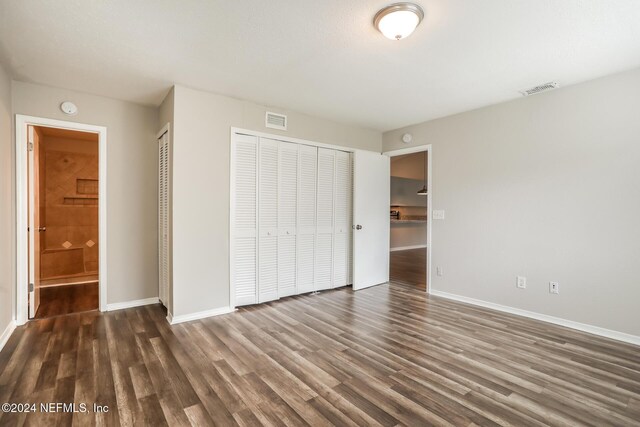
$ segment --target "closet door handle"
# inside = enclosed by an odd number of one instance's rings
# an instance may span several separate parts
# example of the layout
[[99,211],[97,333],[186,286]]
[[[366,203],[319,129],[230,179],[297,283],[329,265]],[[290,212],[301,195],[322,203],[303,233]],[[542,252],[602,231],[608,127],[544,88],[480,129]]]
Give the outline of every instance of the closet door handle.
[[363,228],[361,224],[360,226],[359,224],[355,226],[356,231],[357,230],[361,230]]

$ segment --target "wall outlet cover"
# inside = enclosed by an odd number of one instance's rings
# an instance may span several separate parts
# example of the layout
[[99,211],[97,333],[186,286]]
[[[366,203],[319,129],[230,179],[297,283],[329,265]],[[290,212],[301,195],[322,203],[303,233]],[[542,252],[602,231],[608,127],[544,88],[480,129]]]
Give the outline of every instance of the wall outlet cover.
[[437,266],[436,271],[437,276],[443,276],[443,270],[441,266]]
[[516,286],[521,289],[525,289],[526,287],[526,277],[522,276],[517,276]]

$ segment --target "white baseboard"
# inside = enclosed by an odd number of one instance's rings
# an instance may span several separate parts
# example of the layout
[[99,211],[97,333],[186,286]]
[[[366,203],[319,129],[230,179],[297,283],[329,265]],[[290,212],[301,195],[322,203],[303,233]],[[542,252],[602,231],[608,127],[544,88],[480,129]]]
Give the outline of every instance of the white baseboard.
[[400,251],[416,249],[422,249],[427,248],[427,247],[426,243],[425,245],[418,245],[408,246],[396,247],[390,248],[390,252]]
[[521,316],[574,329],[596,335],[628,343],[636,345],[640,345],[640,336],[633,335],[573,321],[542,314],[485,301],[463,296],[435,290],[431,290],[430,294],[435,296],[466,303],[507,313]]
[[156,304],[160,302],[159,297],[148,298],[144,299],[136,300],[121,302],[117,303],[107,304],[107,311],[111,311],[124,309],[147,305]]
[[172,325],[189,321],[226,314],[236,311],[234,308],[228,307],[222,307],[215,309],[209,310],[188,314],[175,316],[170,313],[167,316],[167,321]]
[[2,350],[12,334],[16,327],[16,322],[13,320],[11,320],[5,329],[0,336],[0,351]]

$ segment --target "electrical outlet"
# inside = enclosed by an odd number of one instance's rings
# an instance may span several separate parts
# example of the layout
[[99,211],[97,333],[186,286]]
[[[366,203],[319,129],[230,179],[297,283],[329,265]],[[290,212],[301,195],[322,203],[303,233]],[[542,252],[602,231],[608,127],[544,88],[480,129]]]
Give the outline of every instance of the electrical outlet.
[[437,266],[436,270],[437,276],[443,276],[443,268],[441,266]]
[[560,283],[551,281],[550,283],[549,281],[549,292],[553,294],[559,294],[559,284]]
[[525,289],[526,287],[526,277],[522,276],[517,276],[517,279],[516,286],[521,289]]

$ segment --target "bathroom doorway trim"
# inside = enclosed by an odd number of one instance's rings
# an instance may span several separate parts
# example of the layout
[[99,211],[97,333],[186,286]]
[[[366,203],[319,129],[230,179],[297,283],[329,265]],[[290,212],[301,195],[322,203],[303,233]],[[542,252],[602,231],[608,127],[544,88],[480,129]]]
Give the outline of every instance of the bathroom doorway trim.
[[107,127],[22,115],[16,115],[15,124],[16,140],[16,149],[15,153],[16,163],[16,291],[16,325],[24,325],[28,319],[28,224],[27,215],[28,211],[27,178],[28,126],[39,126],[94,133],[98,134],[99,144],[99,186],[98,190],[99,208],[99,311],[107,311],[107,151]]

